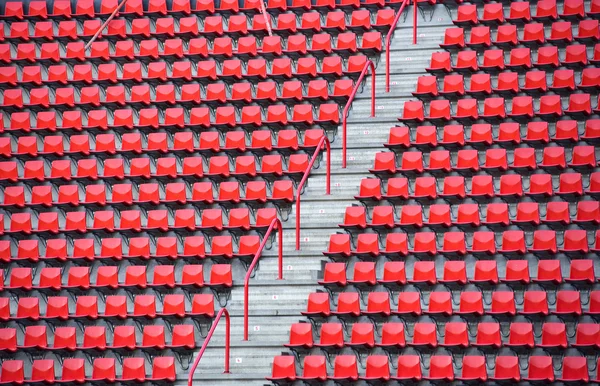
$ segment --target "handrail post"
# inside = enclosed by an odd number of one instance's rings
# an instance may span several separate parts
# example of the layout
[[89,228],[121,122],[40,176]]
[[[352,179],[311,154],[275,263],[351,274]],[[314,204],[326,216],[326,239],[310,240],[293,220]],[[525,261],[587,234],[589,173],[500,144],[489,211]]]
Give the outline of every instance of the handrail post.
[[386,43],[385,41],[386,49],[386,93],[390,92],[390,46],[391,38],[395,30],[400,17],[406,6],[410,0],[403,0],[402,4],[392,24],[391,25],[387,35],[386,36]]
[[376,98],[375,100],[376,76],[374,63],[369,59],[365,64],[365,65],[344,108],[342,115],[343,115],[342,125],[343,129],[342,136],[342,167],[346,169],[347,153],[347,120],[348,112],[363,80],[368,70],[371,70],[372,83],[371,86],[371,117],[375,117],[375,106]]
[[226,326],[225,337],[225,356],[224,373],[226,374],[230,373],[229,365],[230,361],[230,316],[228,310],[225,308],[221,308],[216,317],[199,352],[197,357],[192,366],[188,376],[188,386],[192,386],[193,378],[194,373],[202,357],[213,334],[223,314],[225,315]]
[[413,0],[413,45],[417,44],[417,31],[418,15],[417,17],[418,9],[418,0]]
[[271,25],[267,11],[263,0],[260,0],[261,8],[261,12],[263,16],[267,29],[269,37],[270,36],[272,36],[272,30]]
[[306,169],[302,179],[297,188],[296,195],[296,250],[300,250],[300,219],[301,215],[300,206],[301,192],[319,153],[322,149],[323,145],[325,145],[327,152],[327,160],[326,183],[326,195],[330,195],[330,191],[331,155],[331,151],[330,142],[325,134],[320,140]]
[[257,263],[262,254],[262,252],[270,235],[274,228],[277,228],[278,234],[278,280],[283,280],[283,234],[281,221],[277,218],[274,218],[268,228],[262,241],[247,271],[244,282],[244,341],[248,341],[248,322],[249,314],[248,308],[249,288],[249,282],[252,271]]
[[118,5],[113,11],[106,21],[102,24],[84,48],[84,50],[87,50],[91,45],[98,37],[101,33],[106,27],[111,20],[115,17],[118,12],[127,1],[128,0],[122,0]]

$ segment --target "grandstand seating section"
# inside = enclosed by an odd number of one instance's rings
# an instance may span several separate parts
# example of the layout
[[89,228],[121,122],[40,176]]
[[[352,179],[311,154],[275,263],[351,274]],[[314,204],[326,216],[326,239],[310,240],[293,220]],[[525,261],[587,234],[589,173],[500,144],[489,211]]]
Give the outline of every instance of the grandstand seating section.
[[130,0],[87,50],[85,46],[118,5],[118,0],[62,0],[6,1],[0,7],[0,273],[0,384],[73,383],[170,383],[188,377],[190,354],[198,350],[218,308],[227,305],[233,286],[242,283],[232,266],[248,267],[274,217],[287,218],[297,187],[323,134],[334,140],[343,109],[368,59],[377,60],[382,48],[382,34],[388,30],[401,3],[378,0],[269,1],[266,5],[274,34],[269,37],[260,1],[167,0]]
[[347,208],[338,233],[331,235],[320,283],[323,289],[308,295],[304,321],[291,325],[287,355],[275,356],[269,380],[277,384],[389,384],[438,384],[457,383],[583,384],[600,382],[600,363],[598,359],[600,298],[598,279],[600,240],[600,196],[598,100],[600,73],[596,66],[600,61],[599,0],[541,0],[532,2],[444,1],[457,26],[446,29],[439,51],[432,54],[428,74],[418,77],[412,100],[404,102],[397,127],[391,127],[386,148],[376,154],[370,176],[362,180],[354,205]]

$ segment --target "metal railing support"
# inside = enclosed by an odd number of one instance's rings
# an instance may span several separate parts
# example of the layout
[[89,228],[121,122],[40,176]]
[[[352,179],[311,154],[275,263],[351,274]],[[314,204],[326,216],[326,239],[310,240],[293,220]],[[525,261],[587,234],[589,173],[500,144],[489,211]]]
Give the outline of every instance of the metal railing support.
[[300,250],[300,225],[301,209],[300,211],[301,203],[301,191],[309,175],[313,165],[319,153],[322,149],[323,145],[325,145],[327,152],[327,160],[326,183],[326,195],[330,195],[331,164],[331,150],[330,143],[327,137],[324,135],[319,142],[303,176],[301,181],[298,186],[296,193],[296,250]]
[[405,8],[411,0],[403,0],[403,1],[399,10],[397,13],[393,22],[391,25],[387,35],[385,44],[386,48],[386,93],[390,91],[390,48],[391,38],[395,30],[400,17],[402,14]]
[[418,15],[417,17],[418,9],[418,0],[413,0],[413,45],[417,45],[417,31]]
[[274,228],[277,228],[278,234],[278,280],[283,280],[283,238],[282,225],[280,219],[274,218],[266,232],[264,237],[247,271],[244,281],[244,341],[248,341],[248,328],[249,320],[248,322],[249,314],[248,306],[249,300],[249,281],[254,268],[262,254],[262,252],[270,235]]
[[84,50],[87,50],[91,45],[98,37],[108,24],[116,15],[123,6],[127,1],[128,0],[122,0],[118,5],[113,11],[106,21],[102,24],[84,48]]
[[193,364],[189,373],[188,380],[188,386],[192,386],[193,378],[194,373],[199,363],[216,328],[223,314],[225,315],[226,326],[225,337],[225,356],[224,373],[230,373],[229,367],[230,355],[230,318],[229,313],[226,308],[221,308],[216,317],[199,352],[197,357]]
[[343,110],[343,117],[342,126],[343,130],[342,135],[342,167],[346,169],[347,157],[347,119],[349,110],[361,84],[368,70],[370,69],[372,78],[371,85],[371,117],[375,117],[375,104],[376,98],[375,94],[376,84],[375,64],[369,59],[365,64],[365,65]]
[[268,14],[263,0],[260,1],[261,7],[261,12],[263,16],[267,29],[269,37],[270,36],[272,36],[272,30],[270,21],[269,16],[269,14]]

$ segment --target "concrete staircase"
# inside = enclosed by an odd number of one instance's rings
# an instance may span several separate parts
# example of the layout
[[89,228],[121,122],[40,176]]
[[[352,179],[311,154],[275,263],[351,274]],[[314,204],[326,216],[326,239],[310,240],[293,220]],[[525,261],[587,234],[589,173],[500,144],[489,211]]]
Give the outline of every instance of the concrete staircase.
[[[290,325],[302,319],[301,312],[305,309],[308,294],[319,288],[317,281],[325,258],[321,253],[327,249],[330,234],[337,232],[346,207],[356,202],[353,198],[358,192],[359,180],[370,175],[368,170],[372,165],[375,153],[383,149],[382,144],[387,141],[390,127],[394,126],[402,110],[402,103],[411,98],[418,76],[424,74],[432,53],[438,50],[445,29],[452,25],[452,19],[444,5],[423,8],[424,14],[420,13],[418,23],[418,45],[412,45],[412,6],[407,8],[396,29],[391,48],[391,92],[385,94],[385,55],[378,61],[376,71],[376,118],[370,118],[370,78],[366,79],[362,92],[356,98],[348,120],[348,168],[341,169],[341,130],[332,145],[332,163],[331,196],[325,195],[325,167],[324,159],[319,168],[313,171],[302,197],[302,218],[301,251],[295,251],[295,207],[284,225],[284,281],[277,281],[277,246],[264,253],[257,272],[250,285],[250,340],[243,342],[243,271],[235,272],[236,283],[227,307],[232,316],[231,374],[222,374],[224,355],[224,319],[220,324],[194,376],[195,384],[207,384],[220,386],[244,384],[250,386],[266,384],[265,376],[270,375],[273,357],[286,350],[283,344],[288,342]],[[189,371],[183,370],[178,384],[186,384]]]

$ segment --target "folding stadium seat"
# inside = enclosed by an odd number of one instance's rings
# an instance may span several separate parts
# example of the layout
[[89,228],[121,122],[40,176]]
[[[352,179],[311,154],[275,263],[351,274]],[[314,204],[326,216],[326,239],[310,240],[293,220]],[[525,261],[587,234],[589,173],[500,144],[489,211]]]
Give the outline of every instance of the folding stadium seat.
[[438,95],[437,84],[437,78],[434,76],[419,76],[417,83],[416,91],[411,94],[416,97],[421,99],[425,98],[430,99],[428,98],[434,97]]
[[489,379],[499,381],[508,381],[519,382],[521,379],[519,363],[519,359],[518,356],[497,356],[495,362],[495,367],[494,376]]
[[437,347],[438,344],[437,339],[436,327],[435,323],[426,323],[418,322],[414,324],[413,337],[412,342],[408,344],[415,347]]
[[389,359],[387,355],[368,355],[366,363],[366,371],[364,376],[359,377],[360,379],[365,381],[368,383],[381,383],[386,382],[390,380]]
[[572,31],[572,26],[570,22],[554,22],[551,27],[550,36],[547,41],[555,45],[566,45],[572,42],[573,38]]
[[361,313],[358,293],[354,292],[343,292],[339,294],[337,301],[338,300],[337,310],[332,313],[340,318],[351,318],[359,316]]
[[[471,128],[471,136],[467,142],[468,143],[474,146],[487,146],[491,145],[493,141],[492,136],[492,125],[488,124],[474,124]],[[479,169],[479,162],[477,157],[473,158],[473,163],[477,165],[477,169]]]
[[565,19],[572,20],[583,19],[585,15],[585,9],[583,1],[577,0],[569,0],[564,2],[563,11],[560,15],[559,13],[560,18]]
[[510,347],[515,350],[524,350],[528,348],[532,348],[535,346],[534,339],[534,335],[532,323],[514,322],[510,323],[510,327],[508,341],[505,345]]
[[590,115],[592,111],[591,106],[591,100],[589,94],[571,94],[569,98],[569,104],[568,109],[564,110],[564,114],[568,115],[575,118],[582,118]]
[[457,322],[450,322],[445,324],[444,329],[444,342],[440,345],[450,350],[459,350],[469,346],[467,327],[467,323]]
[[[556,309],[553,313],[563,316],[578,316],[582,314],[581,300],[578,291],[572,291],[564,290],[562,291],[558,291],[557,294]],[[565,346],[566,344],[566,338],[565,340]]]
[[576,285],[580,285],[586,283],[592,283],[596,281],[593,264],[591,260],[574,260],[571,262],[569,276],[565,281],[570,282]]
[[597,163],[595,155],[595,151],[593,146],[574,146],[572,152],[572,158],[569,164],[572,168],[577,169],[582,169],[593,168],[597,166]]
[[554,370],[551,356],[529,356],[529,367],[528,376],[524,380],[534,382],[539,381],[554,382]]
[[460,49],[465,47],[464,32],[464,28],[449,28],[445,30],[444,40],[440,47],[446,49]]
[[481,356],[465,356],[463,359],[463,366],[461,376],[456,378],[465,381],[486,381],[487,379],[486,359],[485,356]]
[[567,197],[570,196],[579,196],[583,194],[582,187],[582,181],[581,174],[577,173],[561,173],[559,179],[559,188],[557,192],[558,195]]
[[579,23],[578,32],[574,39],[580,42],[597,42],[600,38],[600,34],[598,30],[599,24],[598,20],[584,20]]
[[[440,74],[449,73],[451,70],[451,58],[449,52],[434,52],[431,56],[430,66],[426,70],[427,72],[436,74]],[[459,54],[463,52],[461,51]]]
[[453,360],[452,356],[438,355],[431,355],[430,360],[429,376],[424,378],[433,382],[450,382],[454,380],[454,373]]
[[473,345],[483,350],[496,349],[501,346],[502,343],[500,331],[500,327],[499,323],[493,322],[481,322],[483,323],[478,323],[477,327],[476,342],[473,343]]
[[478,21],[481,23],[487,25],[496,25],[504,23],[504,11],[500,3],[492,3],[490,4],[486,4],[483,8],[483,17]]
[[346,30],[345,15],[344,11],[337,11],[333,12],[328,12],[325,20],[325,24],[322,28],[326,31],[332,33],[339,32],[343,32]]
[[[319,281],[319,284],[324,286],[328,288],[343,287],[347,285],[346,272],[346,267],[344,263],[326,263],[323,275],[323,280]],[[330,252],[331,250],[331,242],[330,244]]]
[[490,27],[472,27],[469,42],[466,43],[467,46],[475,49],[480,48],[486,48],[491,46],[491,42]]
[[572,345],[580,350],[584,350],[597,347],[597,339],[600,332],[600,325],[593,323],[584,323],[582,322],[577,324],[575,336],[575,341]]
[[437,190],[436,181],[435,177],[417,177],[415,180],[415,186],[414,184],[413,194],[411,194],[411,198],[418,200],[424,200],[422,199],[430,200],[434,200],[437,196]]
[[329,246],[327,252],[323,252],[324,256],[335,257],[350,257],[350,248],[351,250],[350,241],[350,235],[346,234],[334,234],[329,237]]
[[569,254],[574,254],[587,253],[589,248],[587,238],[587,234],[585,230],[579,230],[576,229],[572,230],[566,230],[564,233],[563,247],[561,250],[561,252]]
[[[372,257],[376,257],[379,255],[379,251],[378,238],[376,234],[359,234],[357,238],[357,245],[356,250],[352,251],[352,254],[362,259]],[[374,213],[372,224],[379,223],[381,222],[382,224],[387,220],[385,215],[381,221],[376,219]],[[393,226],[393,217],[391,220],[391,226]],[[382,207],[377,207],[374,209],[381,208]]]

